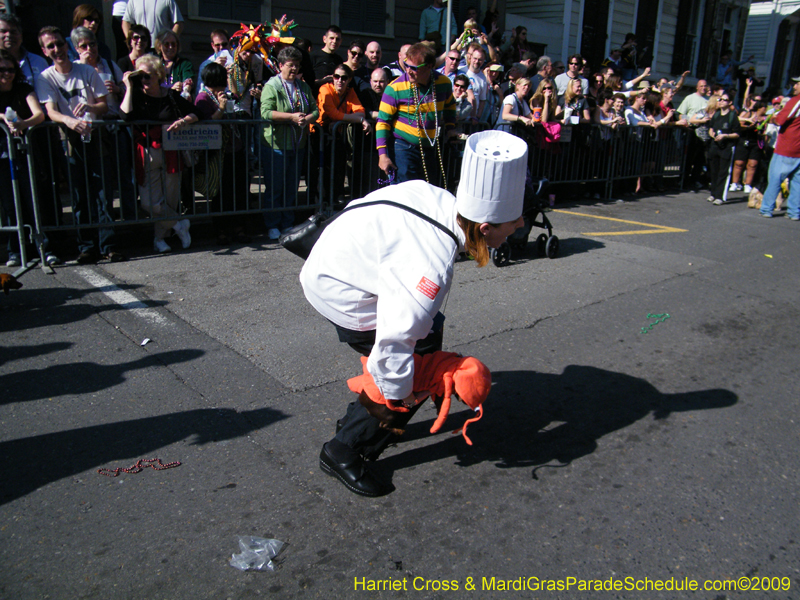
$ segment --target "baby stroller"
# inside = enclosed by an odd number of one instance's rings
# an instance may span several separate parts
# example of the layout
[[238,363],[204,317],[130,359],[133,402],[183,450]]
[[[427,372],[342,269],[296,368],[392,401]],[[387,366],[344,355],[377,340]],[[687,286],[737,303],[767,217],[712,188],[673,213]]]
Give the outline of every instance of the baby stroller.
[[[524,225],[516,230],[507,240],[496,249],[491,250],[490,255],[494,264],[499,267],[504,266],[510,262],[513,250],[520,251],[525,249],[531,231],[533,227],[547,230],[547,234],[543,233],[539,234],[536,239],[536,248],[538,256],[553,259],[558,255],[559,247],[559,238],[552,234],[552,226],[544,211],[549,204],[543,194],[549,184],[547,178],[532,182],[529,178],[526,182],[523,210]],[[541,215],[541,221],[536,220]]]

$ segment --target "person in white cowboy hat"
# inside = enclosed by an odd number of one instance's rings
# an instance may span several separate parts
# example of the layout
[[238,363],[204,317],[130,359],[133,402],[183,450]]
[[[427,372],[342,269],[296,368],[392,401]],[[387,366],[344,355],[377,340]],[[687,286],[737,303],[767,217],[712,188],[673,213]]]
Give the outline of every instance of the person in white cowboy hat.
[[[418,179],[381,189],[351,203],[348,208],[377,201],[389,201],[400,205],[376,204],[348,210],[325,228],[299,275],[306,298],[320,314],[333,323],[341,340],[368,358],[367,368],[385,398],[402,401],[410,410],[405,421],[395,426],[401,429],[421,404],[412,392],[414,370],[413,353],[424,354],[441,349],[444,316],[439,312],[452,284],[454,261],[464,251],[481,267],[489,261],[489,248],[496,248],[522,224],[523,197],[527,166],[527,146],[520,138],[498,130],[472,134],[466,144],[459,187],[456,196]],[[391,492],[392,486],[379,480],[364,463],[377,458],[395,435],[384,430],[359,402],[353,402],[337,425],[337,435],[322,447],[319,467],[356,494],[373,497]]]

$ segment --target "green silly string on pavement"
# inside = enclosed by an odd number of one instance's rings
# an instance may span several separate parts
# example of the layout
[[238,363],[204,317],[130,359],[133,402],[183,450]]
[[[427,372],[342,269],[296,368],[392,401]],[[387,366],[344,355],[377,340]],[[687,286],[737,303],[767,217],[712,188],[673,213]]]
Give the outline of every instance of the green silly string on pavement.
[[656,314],[648,313],[646,317],[648,319],[655,318],[656,320],[647,327],[641,327],[641,334],[647,334],[656,325],[663,322],[671,316],[665,313],[663,314]]

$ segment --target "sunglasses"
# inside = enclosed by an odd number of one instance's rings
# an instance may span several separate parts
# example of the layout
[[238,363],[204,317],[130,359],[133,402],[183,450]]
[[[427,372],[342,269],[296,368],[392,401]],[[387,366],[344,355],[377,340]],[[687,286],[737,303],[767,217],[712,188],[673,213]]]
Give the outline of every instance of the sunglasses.
[[338,81],[339,80],[346,80],[349,78],[345,75],[342,75],[334,73],[332,76],[334,80]]
[[133,35],[131,39],[134,42],[145,41],[147,38],[142,37],[144,36],[137,35]]
[[6,67],[0,67],[0,74],[13,74],[16,72],[14,68]]
[[730,99],[728,98],[720,97],[718,100],[718,102],[722,101],[726,102],[730,102]]
[[354,57],[359,57],[364,56],[364,53],[359,51],[357,51],[349,50],[349,53]]
[[67,42],[61,41],[57,41],[49,44],[45,46],[45,49],[51,50],[55,48],[61,48],[65,46]]
[[226,48],[229,46],[228,42],[224,42],[226,43],[222,43],[212,44],[212,47],[217,48]]
[[409,64],[404,61],[404,66],[408,69],[414,72],[416,72],[421,69],[428,67],[430,66],[424,63],[420,65],[413,65]]
[[551,87],[544,87],[543,90],[549,90],[551,91],[555,88]]
[[456,57],[450,56],[446,56],[447,60],[449,60],[456,61],[460,59],[460,56],[454,56]]
[[453,87],[456,88],[463,89],[467,89],[468,87],[467,85],[461,84],[454,84]]

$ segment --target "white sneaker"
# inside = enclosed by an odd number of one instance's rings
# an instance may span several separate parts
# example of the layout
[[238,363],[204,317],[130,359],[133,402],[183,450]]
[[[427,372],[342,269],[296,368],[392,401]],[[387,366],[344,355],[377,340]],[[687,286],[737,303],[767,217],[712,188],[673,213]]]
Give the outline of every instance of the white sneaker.
[[708,202],[714,202],[715,198],[713,195],[709,195],[707,199]]
[[275,228],[272,228],[268,230],[268,234],[269,240],[273,241],[277,241],[280,237],[281,233],[279,229]]
[[8,259],[6,263],[6,267],[17,267],[21,265],[20,258],[19,254],[13,253],[8,253]]
[[178,221],[173,228],[176,234],[180,240],[183,248],[186,249],[190,247],[191,243],[191,237],[189,233],[190,221],[187,219],[183,219],[185,220]]
[[154,238],[154,248],[157,252],[161,253],[170,252],[172,249],[167,242],[163,239],[159,238]]
[[745,184],[743,188],[744,193],[746,194],[750,194],[752,191],[752,186]]
[[713,204],[718,206],[726,203],[726,201],[722,199],[715,199],[713,203]]

